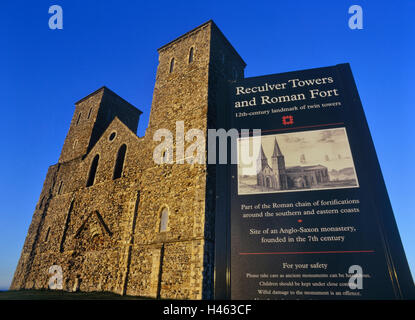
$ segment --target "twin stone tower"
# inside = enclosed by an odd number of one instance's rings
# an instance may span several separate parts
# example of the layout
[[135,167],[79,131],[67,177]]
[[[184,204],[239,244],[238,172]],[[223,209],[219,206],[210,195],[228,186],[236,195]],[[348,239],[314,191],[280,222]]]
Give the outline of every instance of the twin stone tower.
[[75,111],[57,164],[50,165],[28,232],[10,289],[48,289],[51,266],[59,266],[62,271],[62,289],[66,291],[107,291],[122,294],[162,298],[187,299],[209,299],[213,297],[216,180],[214,166],[199,164],[156,164],[153,159],[153,150],[161,142],[153,141],[154,132],[161,127],[176,132],[176,121],[184,121],[184,129],[196,128],[204,132],[217,126],[217,114],[229,107],[226,103],[226,87],[230,81],[243,78],[246,64],[213,22],[208,21],[158,49],[159,58],[150,117],[145,136],[139,138],[136,133],[141,111],[105,87],[101,88],[75,103]]

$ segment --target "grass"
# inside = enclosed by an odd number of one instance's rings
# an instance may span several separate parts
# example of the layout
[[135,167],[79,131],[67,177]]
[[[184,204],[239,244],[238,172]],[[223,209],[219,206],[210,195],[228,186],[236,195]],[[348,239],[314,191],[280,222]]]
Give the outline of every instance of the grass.
[[122,296],[114,293],[108,292],[68,292],[64,291],[42,290],[19,290],[15,291],[0,291],[0,300],[147,300],[152,298],[129,296]]

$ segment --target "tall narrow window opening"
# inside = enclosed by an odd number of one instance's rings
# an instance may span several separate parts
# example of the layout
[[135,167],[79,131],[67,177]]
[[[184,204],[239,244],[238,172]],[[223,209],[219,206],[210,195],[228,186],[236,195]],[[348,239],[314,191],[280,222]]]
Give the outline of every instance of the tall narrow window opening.
[[93,185],[94,183],[97,169],[99,160],[99,155],[97,154],[94,158],[91,165],[89,174],[86,186],[88,187]]
[[164,207],[161,212],[160,217],[160,225],[159,232],[162,232],[167,231],[168,224],[169,212],[168,208],[166,207]]
[[113,179],[116,179],[121,177],[123,169],[125,157],[127,147],[124,143],[119,149],[118,151],[116,160],[114,168]]
[[45,197],[44,195],[41,199],[41,200],[39,204],[38,209],[41,209],[42,208]]
[[59,196],[61,194],[63,185],[63,181],[60,181],[60,183],[58,188],[58,192],[57,192]]
[[79,123],[81,118],[81,114],[83,113],[79,113],[76,124],[77,126]]
[[193,62],[194,54],[194,48],[192,47],[190,48],[189,57],[189,64]]
[[173,57],[170,62],[170,68],[169,72],[172,73],[174,69],[174,65],[175,61]]
[[50,231],[50,227],[48,227],[47,232],[45,238],[45,242],[47,242],[49,237]]
[[238,72],[236,68],[233,68],[233,79],[236,80],[237,80],[238,76]]

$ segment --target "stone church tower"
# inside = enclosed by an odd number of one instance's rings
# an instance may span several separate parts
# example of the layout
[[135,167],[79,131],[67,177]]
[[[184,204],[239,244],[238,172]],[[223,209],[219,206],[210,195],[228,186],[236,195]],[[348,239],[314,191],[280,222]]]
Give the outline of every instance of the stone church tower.
[[226,89],[228,82],[243,77],[245,63],[214,23],[208,21],[158,49],[159,59],[149,124],[144,137],[137,137],[136,132],[141,112],[129,103],[104,86],[77,102],[69,131],[65,140],[58,163],[49,167],[10,289],[40,289],[48,287],[51,266],[62,267],[62,288],[67,291],[108,291],[123,294],[165,298],[194,299],[212,298],[213,292],[215,193],[215,169],[207,165],[180,163],[158,165],[153,160],[153,150],[160,142],[152,140],[157,129],[168,129],[175,135],[177,122],[184,124],[184,130],[199,129],[204,132],[217,126],[217,117],[228,105],[226,101]]

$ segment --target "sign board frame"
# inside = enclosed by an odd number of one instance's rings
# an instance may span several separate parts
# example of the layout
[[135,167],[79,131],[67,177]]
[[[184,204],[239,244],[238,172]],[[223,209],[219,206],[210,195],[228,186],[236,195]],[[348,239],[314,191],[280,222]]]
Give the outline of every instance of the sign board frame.
[[[363,273],[376,274],[377,279],[383,278],[379,283],[389,283],[391,289],[386,293],[376,294],[375,290],[383,290],[373,285],[359,296],[329,296],[303,297],[307,299],[406,299],[414,297],[414,285],[402,244],[367,122],[351,70],[348,63],[334,66],[242,79],[229,85],[229,108],[218,110],[218,128],[254,129],[261,128],[265,134],[283,134],[303,132],[307,135],[316,134],[330,134],[330,130],[334,130],[341,135],[340,128],[345,128],[355,168],[358,193],[365,203],[363,209],[371,208],[371,224],[366,221],[361,225],[364,230],[357,230],[358,239],[370,239],[372,232],[377,242],[376,259],[382,259],[386,270],[363,270]],[[258,244],[260,236],[250,235],[245,228],[256,224],[241,222],[239,209],[235,207],[236,199],[241,198],[238,194],[238,166],[234,164],[218,164],[216,168],[215,270],[214,277],[214,299],[221,299],[302,299],[297,295],[280,296],[268,294],[261,296],[246,292],[252,285],[243,286],[246,276],[236,275],[239,271],[234,264],[243,264],[235,254],[232,262],[232,245],[250,247],[253,242]],[[282,191],[293,200],[298,195],[299,199],[308,191],[324,193],[324,191],[305,187],[307,177],[299,178],[292,166],[286,174],[280,175],[279,189],[288,189],[275,191],[281,200]],[[276,85],[284,82],[280,92],[266,92],[267,98],[261,101],[261,93],[257,90],[245,90],[267,84],[265,90],[269,91],[268,85]],[[272,110],[277,110],[275,115],[267,116],[249,116],[245,110],[254,111]],[[264,198],[264,190],[269,191],[268,199],[273,196],[271,180],[267,180],[258,196]],[[325,257],[335,252],[328,249],[319,251],[314,257]],[[259,250],[266,255],[270,253],[269,246],[258,245]],[[266,264],[267,259],[257,256],[249,261]],[[354,254],[351,250],[349,255],[339,254],[339,260],[344,259],[345,263]],[[280,187],[283,179],[290,179],[291,187]],[[332,90],[331,96],[320,97],[319,92]],[[363,248],[362,254],[376,253],[370,248]],[[324,102],[336,111],[322,110]],[[310,108],[300,110],[300,108],[314,105],[319,109],[315,111]],[[270,165],[271,159],[264,153],[264,162]],[[248,183],[250,189],[255,193],[258,187]],[[305,223],[311,221],[308,217],[297,220]],[[294,111],[277,111],[281,106]],[[316,83],[303,80],[321,79]],[[335,189],[337,195],[341,194],[342,188]],[[231,159],[230,146],[228,146],[228,159]],[[320,259],[309,260],[309,256],[303,261],[316,261]],[[291,94],[294,101],[287,101]],[[264,228],[258,227],[259,232],[264,232]],[[232,287],[232,280],[239,284]],[[232,234],[232,228],[240,230]],[[277,126],[276,118],[282,120]],[[278,251],[285,252],[284,246]],[[304,246],[312,248],[312,243]],[[281,273],[281,265],[276,270]],[[337,101],[341,104],[333,107]],[[333,245],[336,249],[342,246]],[[240,237],[235,241],[235,235]],[[325,194],[330,195],[329,189]],[[246,273],[246,269],[239,272]],[[278,100],[279,93],[282,98]],[[331,76],[331,81],[326,80]],[[305,188],[301,189],[303,183]]]

